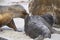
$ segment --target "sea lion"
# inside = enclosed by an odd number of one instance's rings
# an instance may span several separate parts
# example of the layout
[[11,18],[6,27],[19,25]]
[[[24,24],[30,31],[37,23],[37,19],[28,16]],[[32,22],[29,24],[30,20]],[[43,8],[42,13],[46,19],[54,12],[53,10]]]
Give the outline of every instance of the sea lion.
[[0,27],[2,27],[2,25],[6,25],[11,28],[13,28],[16,32],[17,30],[17,29],[13,20],[13,18],[25,18],[26,14],[27,16],[28,14],[24,8],[23,7],[23,6],[17,4],[15,5],[4,6],[0,5]]
[[52,29],[53,21],[53,16],[49,15],[51,14],[47,14],[42,16],[35,15],[29,16],[30,15],[26,16],[25,21],[25,30],[24,28],[26,35],[27,35],[32,38],[34,39],[38,37],[40,35],[42,35],[43,38],[51,38]]
[[60,31],[56,31],[56,30],[51,27],[53,27],[54,19],[52,15],[47,13],[41,16],[36,15],[28,16],[30,15],[26,16],[25,21],[25,30],[24,28],[26,35],[27,35],[35,40],[43,40],[45,38],[51,38],[51,34],[56,33],[60,34]]

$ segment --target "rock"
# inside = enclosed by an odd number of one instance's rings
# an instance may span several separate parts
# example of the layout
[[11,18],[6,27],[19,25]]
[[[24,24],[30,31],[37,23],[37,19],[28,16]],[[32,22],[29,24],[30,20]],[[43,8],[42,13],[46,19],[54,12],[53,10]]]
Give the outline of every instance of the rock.
[[29,37],[27,36],[26,35],[24,32],[18,32],[11,30],[5,30],[2,32],[0,32],[0,37],[5,38],[9,40],[34,40]]
[[8,40],[8,39],[1,37],[0,36],[0,40]]

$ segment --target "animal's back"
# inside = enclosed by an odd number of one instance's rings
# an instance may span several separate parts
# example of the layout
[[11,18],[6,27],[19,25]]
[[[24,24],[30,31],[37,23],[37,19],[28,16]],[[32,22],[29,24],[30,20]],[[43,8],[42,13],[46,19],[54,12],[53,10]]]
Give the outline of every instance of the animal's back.
[[31,38],[35,38],[39,36],[40,35],[42,35],[46,33],[49,34],[50,32],[47,26],[48,25],[46,25],[42,22],[43,20],[42,21],[41,16],[27,16],[27,18],[25,20],[25,33],[31,37]]
[[13,18],[12,19],[12,14],[6,13],[4,14],[0,14],[0,25],[4,25],[9,23]]
[[7,6],[9,5],[5,6],[0,5],[0,14],[8,13],[12,13],[14,16],[15,17],[20,17],[25,15],[23,14],[27,14],[27,13],[23,6],[21,5],[17,5],[19,4],[15,5],[11,5]]

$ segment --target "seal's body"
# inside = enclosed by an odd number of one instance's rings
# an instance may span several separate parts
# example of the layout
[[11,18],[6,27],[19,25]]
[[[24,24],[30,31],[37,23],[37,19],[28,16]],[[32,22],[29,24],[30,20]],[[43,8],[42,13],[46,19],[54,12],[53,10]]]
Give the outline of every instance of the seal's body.
[[0,5],[0,27],[2,27],[2,25],[6,25],[11,28],[13,28],[16,32],[17,29],[13,20],[13,18],[17,18],[17,17],[21,18],[25,18],[25,17],[27,14],[26,10],[20,5],[15,5],[3,6]]
[[6,13],[4,14],[0,14],[0,26],[1,24],[4,25],[10,22],[12,18],[11,19],[12,15],[10,14]]
[[[30,36],[31,38],[35,39],[36,38],[40,35],[42,35],[44,38],[50,38],[51,37],[51,28],[52,28],[51,26],[52,26],[53,23],[53,19],[52,16],[48,14],[47,15],[39,16],[38,15],[34,15],[34,16],[27,16],[25,20],[25,33],[26,33],[26,35]],[[48,17],[46,18],[46,17]],[[48,15],[48,16],[47,16]],[[44,19],[45,18],[45,19]],[[48,19],[47,18],[48,18]],[[47,21],[46,20],[47,20]]]

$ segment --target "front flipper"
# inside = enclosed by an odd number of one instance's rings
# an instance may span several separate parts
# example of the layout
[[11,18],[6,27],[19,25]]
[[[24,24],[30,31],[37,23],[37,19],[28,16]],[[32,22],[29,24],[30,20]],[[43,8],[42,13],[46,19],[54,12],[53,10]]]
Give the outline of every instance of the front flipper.
[[22,30],[18,30],[17,27],[16,27],[14,22],[13,19],[10,21],[11,22],[7,24],[7,26],[14,29],[15,31],[22,32]]

